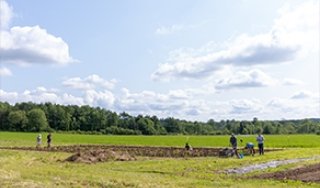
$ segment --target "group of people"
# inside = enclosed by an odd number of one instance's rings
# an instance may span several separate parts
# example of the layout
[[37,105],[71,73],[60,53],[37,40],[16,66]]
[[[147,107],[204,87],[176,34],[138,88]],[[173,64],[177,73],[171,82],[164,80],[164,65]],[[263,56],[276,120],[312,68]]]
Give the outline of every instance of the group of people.
[[[42,141],[42,136],[43,135],[39,134],[36,139],[37,141],[37,143],[36,148],[37,148],[41,147]],[[52,137],[52,136],[50,132],[47,136],[47,147],[50,148],[51,147]]]
[[[238,144],[237,137],[233,134],[232,134],[229,141],[231,146],[234,151],[236,156],[239,158],[241,158],[241,156],[238,152]],[[258,134],[257,138],[256,136],[256,142],[257,140],[259,150],[259,154],[262,155],[264,154],[264,138],[262,134]],[[255,153],[254,144],[251,142],[247,142],[245,148],[246,149],[247,149],[249,154],[253,156],[255,155]],[[240,139],[240,142],[242,142],[242,139]]]

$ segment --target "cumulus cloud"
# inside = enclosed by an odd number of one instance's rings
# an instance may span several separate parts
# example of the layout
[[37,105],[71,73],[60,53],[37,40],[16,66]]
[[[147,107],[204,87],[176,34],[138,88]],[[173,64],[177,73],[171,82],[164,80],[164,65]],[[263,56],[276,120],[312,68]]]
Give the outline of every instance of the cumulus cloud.
[[268,32],[251,36],[244,34],[240,35],[229,41],[226,44],[222,50],[214,50],[206,54],[195,56],[191,55],[187,56],[184,54],[179,56],[172,61],[160,64],[159,65],[157,70],[151,75],[154,80],[168,80],[176,78],[202,78],[207,77],[213,74],[218,70],[227,65],[238,67],[240,66],[247,67],[258,65],[271,64],[275,64],[293,61],[302,54],[299,52],[308,52],[316,44],[314,41],[319,38],[318,27],[319,18],[318,13],[319,2],[312,1],[289,9],[281,12],[280,17],[275,19],[273,27]]
[[231,107],[232,107],[230,113],[233,114],[257,114],[262,110],[262,106],[261,101],[255,99],[251,100],[245,99],[241,99],[243,100],[234,100],[230,101]]
[[43,87],[37,87],[36,89],[32,90],[26,90],[20,93],[18,92],[9,92],[2,90],[0,90],[0,100],[2,101],[6,101],[13,104],[16,103],[21,102],[32,101],[30,102],[41,103],[50,102],[59,104],[70,105],[82,105],[84,104],[83,99],[73,96],[69,94],[60,94],[57,90],[51,89],[47,89]]
[[9,6],[5,0],[0,0],[0,30],[2,30],[8,28],[8,27],[13,16],[13,11],[12,7]]
[[314,92],[306,91],[300,91],[296,93],[290,98],[293,99],[301,99],[312,98],[316,97],[316,94],[312,93]]
[[285,78],[282,82],[283,85],[292,86],[297,85],[301,85],[304,83],[300,80],[289,78]]
[[67,87],[74,88],[72,89],[87,90],[91,90],[97,88],[102,88],[110,90],[114,88],[114,85],[118,82],[114,79],[113,79],[110,81],[105,80],[98,75],[94,74],[93,74],[84,78],[76,77],[70,78],[64,81],[63,82],[62,84]]
[[34,27],[27,26],[23,27],[17,26],[11,28],[7,31],[3,31],[0,33],[2,41],[0,47],[0,54],[2,58],[2,62],[7,63],[27,64],[40,63],[44,63],[59,64],[61,65],[76,62],[69,54],[69,48],[67,44],[60,38],[50,34],[44,29],[39,26],[32,26]]
[[12,74],[12,72],[10,71],[11,70],[5,67],[0,67],[0,77],[9,76],[13,75]]
[[44,29],[39,26],[15,26],[10,28],[9,25],[13,14],[12,9],[4,0],[1,0],[1,29],[0,36],[1,40],[0,47],[0,54],[2,63],[30,64],[38,63],[47,64],[56,64],[63,65],[78,61],[70,57],[68,44],[61,38],[53,35],[49,33]]
[[277,118],[291,119],[308,118],[319,117],[320,111],[319,112],[320,107],[319,98],[312,98],[308,97],[306,98],[304,97],[297,100],[294,98],[275,98],[269,101],[265,106],[263,114],[270,116],[277,114]]
[[276,83],[276,81],[266,74],[260,70],[255,69],[247,72],[237,72],[233,75],[227,78],[222,79],[218,81],[215,87],[217,89],[224,89],[243,88],[262,87],[272,85]]
[[106,90],[102,91],[91,90],[87,90],[86,92],[85,90],[84,100],[85,104],[87,104],[91,106],[98,106],[106,108],[112,108],[113,104],[115,100],[114,94],[109,91]]
[[280,14],[279,18],[275,20],[272,32],[288,45],[293,45],[298,44],[304,47],[301,49],[304,54],[312,52],[312,51],[318,53],[319,47],[319,42],[314,42],[319,40],[319,1],[306,1],[296,6],[290,4],[285,6],[279,10],[279,14]]
[[159,117],[175,116],[175,117],[184,115],[188,112],[191,113],[193,109],[201,110],[201,108],[194,108],[194,105],[188,101],[192,98],[188,92],[183,90],[172,90],[165,93],[158,93],[151,91],[144,91],[135,93],[131,92],[127,88],[123,88],[122,91],[123,95],[117,99],[115,108],[119,111],[126,111],[135,114],[155,114],[161,116]]
[[199,98],[191,94],[184,90],[170,91],[163,93],[158,93],[151,91],[131,92],[127,89],[122,89],[122,95],[116,95],[110,91],[104,90],[100,91],[96,90],[87,90],[82,92],[77,96],[66,93],[62,93],[58,90],[54,89],[48,89],[44,87],[39,87],[32,90],[26,90],[22,92],[8,92],[0,89],[0,100],[8,102],[12,104],[19,102],[24,102],[29,101],[37,103],[42,103],[49,102],[66,105],[84,105],[97,106],[112,110],[119,112],[125,111],[133,115],[143,114],[146,115],[156,115],[159,117],[165,117],[172,116],[178,118],[193,120],[200,120],[205,121],[209,119],[252,119],[252,117],[257,117],[260,119],[280,119],[282,118],[291,119],[311,117],[318,117],[320,106],[319,98],[315,97],[314,93],[300,94],[299,99],[293,98],[276,98],[269,100],[265,100],[250,98],[231,100],[207,100],[203,97]]

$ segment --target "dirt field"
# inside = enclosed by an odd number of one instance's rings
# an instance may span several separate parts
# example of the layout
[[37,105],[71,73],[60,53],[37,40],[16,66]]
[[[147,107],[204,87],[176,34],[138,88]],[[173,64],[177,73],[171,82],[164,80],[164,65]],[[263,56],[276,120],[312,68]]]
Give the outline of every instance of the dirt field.
[[[27,147],[0,147],[0,149],[26,150],[43,151],[56,151],[74,153],[81,151],[109,150],[116,152],[124,152],[128,153],[133,156],[161,157],[201,157],[216,156],[225,157],[221,151],[224,151],[225,148],[194,148],[190,151],[180,147],[158,147],[136,146],[123,146],[101,145],[73,145],[69,146],[57,146],[49,148],[41,147],[43,148]],[[272,151],[276,151],[276,150],[265,149],[266,152]]]
[[266,179],[290,180],[299,180],[305,182],[313,182],[320,183],[320,163],[318,164],[312,165],[304,167],[279,172],[263,174],[263,175],[255,176],[252,178]]
[[113,161],[131,161],[136,160],[136,158],[131,156],[131,155],[126,152],[117,152],[110,150],[92,150],[88,151],[79,151],[66,159],[63,161],[70,162],[90,163]]

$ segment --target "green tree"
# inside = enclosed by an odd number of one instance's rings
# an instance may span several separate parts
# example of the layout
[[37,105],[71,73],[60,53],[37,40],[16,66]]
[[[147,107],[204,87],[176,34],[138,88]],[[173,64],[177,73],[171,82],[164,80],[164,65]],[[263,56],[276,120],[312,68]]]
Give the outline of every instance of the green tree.
[[0,130],[8,130],[10,125],[8,120],[8,116],[11,110],[11,107],[9,103],[5,102],[0,102]]
[[48,129],[49,128],[46,116],[43,110],[39,109],[32,109],[27,113],[28,121],[27,127],[29,131],[44,131]]
[[9,129],[12,130],[18,131],[22,131],[26,130],[26,128],[28,121],[27,115],[26,115],[25,111],[19,110],[15,111],[11,111],[8,116],[8,119],[10,127]]
[[137,124],[139,128],[139,130],[143,133],[141,134],[148,135],[153,135],[157,133],[155,127],[154,129],[154,125],[153,121],[148,118],[141,117],[137,122]]

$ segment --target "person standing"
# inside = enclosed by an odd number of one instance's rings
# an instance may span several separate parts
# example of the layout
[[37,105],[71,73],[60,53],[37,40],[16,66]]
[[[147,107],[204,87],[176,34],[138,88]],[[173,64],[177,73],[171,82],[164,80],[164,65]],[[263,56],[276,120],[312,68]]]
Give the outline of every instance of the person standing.
[[50,148],[51,146],[52,136],[50,132],[47,136],[47,147]]
[[39,134],[36,139],[37,143],[36,148],[39,148],[41,145],[42,140],[42,136],[43,135]]
[[259,134],[256,139],[257,143],[258,141],[259,154],[262,155],[264,154],[264,139],[263,135]]
[[237,150],[237,139],[235,135],[233,134],[232,134],[229,141],[231,146],[232,146],[232,148],[235,154],[239,159],[240,157],[240,156]]

